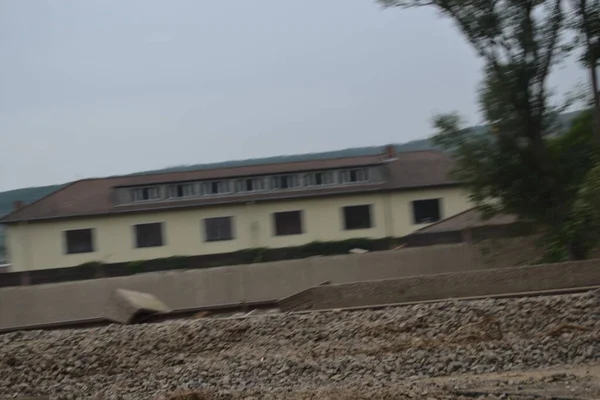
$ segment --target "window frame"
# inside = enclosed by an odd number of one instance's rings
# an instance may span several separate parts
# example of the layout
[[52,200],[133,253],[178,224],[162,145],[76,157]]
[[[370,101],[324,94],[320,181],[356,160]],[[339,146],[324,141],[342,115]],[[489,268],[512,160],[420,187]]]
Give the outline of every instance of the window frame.
[[[158,185],[154,185],[150,186],[146,186],[136,187],[130,188],[131,203],[149,202],[156,201],[160,200],[164,198],[162,191],[162,186]],[[136,199],[135,193],[138,191],[150,190],[155,188],[157,191],[157,197],[150,197],[150,196],[146,199]]]
[[[192,197],[197,197],[199,193],[198,189],[198,185],[195,183],[186,182],[178,183],[168,185],[167,190],[167,199],[184,199]],[[178,192],[180,186],[186,186],[191,188],[191,193],[186,195],[185,194],[181,196],[177,195],[173,195],[173,188]]]
[[[233,216],[223,216],[221,217],[216,217],[204,218],[202,221],[204,237],[204,242],[208,243],[213,242],[230,241],[235,239],[234,230],[234,220]],[[229,237],[225,237],[221,236],[217,238],[211,239],[209,233],[208,221],[216,221],[218,220],[227,220],[229,224]]]
[[[81,254],[92,253],[96,251],[95,240],[95,228],[82,228],[80,229],[72,229],[63,231],[63,250],[64,254],[68,255]],[[89,236],[90,234],[89,241],[90,239],[89,248],[91,250],[74,251],[70,251],[69,240],[69,233],[81,232],[84,231],[89,231]]]
[[[340,180],[342,184],[357,184],[362,183],[369,182],[370,179],[369,168],[363,167],[358,168],[351,168],[345,169],[340,171]],[[352,180],[350,179],[353,172],[357,173],[357,180]],[[361,173],[364,175],[363,179],[359,179],[358,176],[359,173]]]
[[[373,204],[359,204],[357,205],[351,205],[342,207],[342,227],[344,231],[362,230],[373,229],[375,226],[374,221],[374,217]],[[348,210],[353,209],[364,208],[362,207],[367,207],[368,213],[368,222],[369,222],[368,226],[363,226],[349,227],[349,219],[347,214]]]
[[[305,174],[305,186],[310,187],[321,187],[335,185],[336,183],[336,171],[318,171],[310,172]],[[317,184],[316,181],[316,174],[322,174],[329,177],[329,182],[325,183]]]
[[[231,193],[231,184],[230,180],[224,179],[220,180],[213,180],[201,182],[201,184],[199,193],[203,196],[216,196]],[[221,188],[221,184],[224,191],[218,191],[217,193],[213,193],[211,189],[209,192],[208,188],[212,189],[212,185],[216,183],[218,188]]]
[[[272,236],[276,237],[283,236],[288,236],[301,235],[305,233],[304,220],[304,210],[289,210],[287,211],[281,211],[272,213]],[[278,223],[277,217],[286,214],[298,214],[299,229],[297,232],[295,231],[291,233],[283,233],[278,229],[280,226]]]
[[[149,248],[162,247],[166,245],[165,224],[164,222],[152,222],[148,223],[144,223],[136,224],[132,225],[133,232],[134,236],[134,249],[144,249]],[[140,245],[140,238],[138,234],[138,227],[147,226],[151,225],[156,225],[160,226],[160,244],[144,245]]]
[[[275,175],[270,177],[270,188],[273,190],[290,190],[297,189],[302,187],[301,182],[301,177],[297,174],[291,173],[293,174],[283,174]],[[281,183],[284,178],[287,180],[288,186],[286,187],[282,187],[283,185],[277,183],[277,182]]]
[[[266,181],[265,177],[251,177],[244,178],[239,178],[236,182],[236,188],[238,192],[243,193],[254,193],[264,191],[266,190]],[[255,188],[253,187],[252,191],[247,189],[249,180],[253,183],[259,182],[259,188]]]
[[[442,198],[429,198],[427,199],[420,199],[411,201],[411,205],[412,217],[413,225],[422,225],[434,223],[443,220],[442,209]],[[432,201],[437,201],[437,219],[426,221],[417,220],[416,204],[420,202],[429,202]]]

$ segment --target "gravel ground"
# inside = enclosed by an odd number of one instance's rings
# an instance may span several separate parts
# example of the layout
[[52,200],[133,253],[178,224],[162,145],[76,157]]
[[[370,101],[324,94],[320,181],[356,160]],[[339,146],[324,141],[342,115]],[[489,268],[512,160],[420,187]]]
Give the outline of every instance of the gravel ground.
[[[129,326],[113,325],[102,328],[75,330],[18,332],[0,335],[0,397],[48,395],[53,399],[143,399],[174,398],[168,393],[195,390],[224,399],[409,399],[461,399],[456,391],[460,384],[439,381],[440,378],[465,374],[503,373],[507,371],[523,371],[545,367],[586,366],[600,363],[600,297],[590,294],[549,297],[451,302],[390,308],[376,311],[346,311],[297,314],[264,315],[242,319],[200,319]],[[479,398],[510,398],[505,396],[483,396]]]

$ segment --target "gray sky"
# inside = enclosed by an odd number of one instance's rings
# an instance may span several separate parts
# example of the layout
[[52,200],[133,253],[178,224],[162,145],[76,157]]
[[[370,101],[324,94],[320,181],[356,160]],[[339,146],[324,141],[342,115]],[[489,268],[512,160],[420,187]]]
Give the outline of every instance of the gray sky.
[[[0,190],[65,182],[81,178],[126,173],[169,166],[329,150],[407,141],[431,135],[430,119],[435,112],[458,110],[473,123],[479,123],[475,91],[480,78],[480,63],[449,22],[439,18],[433,10],[383,10],[372,0],[252,0],[175,0],[59,0],[0,0]],[[570,90],[584,75],[575,66],[560,69],[553,80],[559,90]]]

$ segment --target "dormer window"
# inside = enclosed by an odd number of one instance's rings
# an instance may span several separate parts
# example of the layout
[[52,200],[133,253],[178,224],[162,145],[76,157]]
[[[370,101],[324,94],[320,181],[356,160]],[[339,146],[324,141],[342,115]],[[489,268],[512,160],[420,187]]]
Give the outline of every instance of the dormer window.
[[169,186],[169,198],[181,198],[195,196],[197,193],[197,188],[195,184],[191,183],[185,183],[179,184]]
[[247,178],[245,179],[241,179],[237,181],[237,187],[239,192],[252,192],[257,191],[264,190],[264,178]]
[[161,198],[161,194],[160,187],[145,187],[141,188],[135,188],[131,190],[131,197],[133,202],[146,201],[157,200]]
[[228,193],[230,192],[229,181],[222,180],[216,181],[206,182],[202,184],[202,193],[206,195],[214,195]]
[[121,204],[156,201],[172,201],[180,199],[198,199],[209,196],[220,195],[257,193],[265,191],[282,191],[294,189],[322,187],[367,182],[372,178],[377,181],[380,176],[376,173],[371,177],[371,172],[376,170],[366,167],[356,167],[341,169],[330,169],[318,171],[291,172],[269,175],[249,176],[241,178],[227,178],[212,180],[207,180],[157,183],[149,186],[123,187],[118,188],[115,198],[116,204]]
[[353,169],[345,170],[341,172],[341,177],[342,183],[358,183],[368,181],[368,170],[365,168],[361,168],[357,169]]
[[300,187],[299,178],[297,175],[289,174],[291,175],[281,175],[272,177],[271,184],[271,189],[290,189]]
[[306,175],[306,186],[320,186],[333,184],[335,182],[334,175],[332,171],[324,171],[322,172],[316,172],[310,173]]

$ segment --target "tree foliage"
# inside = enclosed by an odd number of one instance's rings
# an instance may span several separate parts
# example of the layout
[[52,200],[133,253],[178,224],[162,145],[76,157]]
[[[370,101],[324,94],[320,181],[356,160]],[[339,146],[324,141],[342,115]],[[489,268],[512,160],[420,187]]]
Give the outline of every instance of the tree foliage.
[[[546,261],[555,261],[586,258],[591,250],[597,245],[600,238],[600,169],[598,161],[600,146],[593,133],[593,121],[591,112],[583,112],[574,120],[570,130],[564,134],[545,138],[552,167],[547,180],[527,163],[528,149],[492,131],[482,135],[463,128],[458,114],[439,115],[434,122],[439,131],[433,140],[449,151],[457,161],[457,167],[454,172],[455,178],[464,182],[471,199],[487,216],[502,213],[515,215],[526,221],[536,223],[543,234],[541,244],[547,251]],[[550,188],[547,182],[557,182]]]
[[548,253],[554,259],[568,258],[577,259],[584,258],[597,238],[589,224],[593,223],[593,196],[583,194],[594,193],[600,172],[594,168],[599,148],[591,133],[592,119],[589,113],[579,118],[567,135],[557,137],[556,115],[561,109],[554,103],[547,87],[547,81],[553,67],[568,49],[563,39],[570,10],[565,7],[565,0],[380,0],[384,5],[409,7],[420,6],[432,6],[451,19],[485,62],[484,79],[479,94],[481,110],[489,129],[486,134],[478,135],[463,127],[460,116],[456,113],[441,115],[434,120],[439,133],[434,138],[435,143],[448,150],[457,161],[456,178],[464,182],[472,200],[488,214],[508,213],[538,224],[543,230]]
[[[558,108],[551,105],[547,88],[548,76],[562,49],[561,31],[564,27],[565,13],[562,0],[381,0],[382,4],[408,7],[417,6],[433,6],[454,21],[467,40],[485,61],[485,81],[480,98],[483,113],[486,121],[498,135],[504,150],[513,150],[521,156],[521,162],[526,163],[550,188],[557,183],[551,181],[550,171],[551,165],[544,137],[553,131],[553,119]],[[551,191],[547,189],[548,201],[553,202]]]
[[571,9],[573,10],[570,20],[570,26],[575,34],[574,48],[582,48],[580,60],[584,66],[588,69],[590,77],[591,103],[594,110],[596,135],[600,138],[600,92],[597,71],[598,64],[600,61],[600,0],[570,0]]
[[[580,49],[581,61],[589,70],[591,104],[594,109],[597,135],[600,141],[600,93],[597,70],[600,59],[600,0],[377,0],[386,7],[416,7],[431,6],[439,10],[443,15],[451,18],[477,52],[488,61],[498,60],[509,61],[514,64],[517,60],[533,57],[542,61],[538,64],[542,69],[542,76],[546,74],[556,56],[556,49]],[[566,46],[543,46],[546,40],[557,41],[563,36],[559,35],[563,29],[569,29],[569,33],[574,39],[572,43],[562,43]]]

